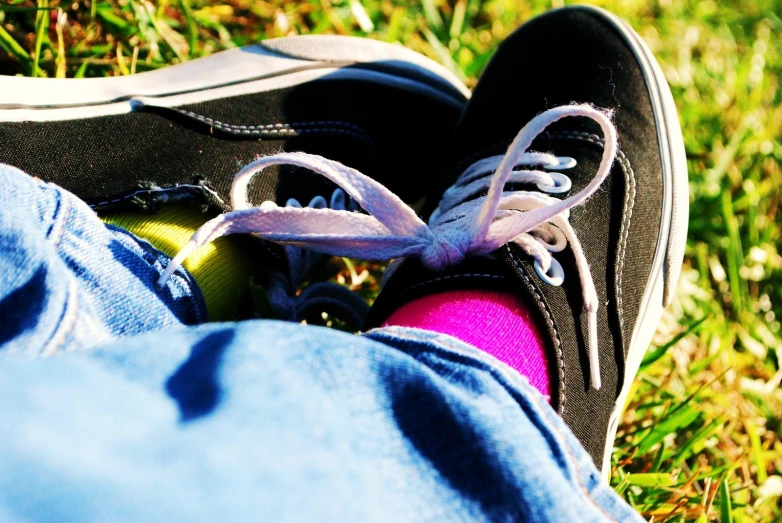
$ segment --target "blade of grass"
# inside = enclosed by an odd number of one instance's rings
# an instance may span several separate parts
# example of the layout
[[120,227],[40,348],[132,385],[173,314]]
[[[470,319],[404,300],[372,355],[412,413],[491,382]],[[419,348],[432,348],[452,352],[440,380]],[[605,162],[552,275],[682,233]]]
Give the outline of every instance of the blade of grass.
[[349,4],[352,13],[362,31],[369,33],[374,30],[374,26],[363,5],[360,0],[350,0]]
[[195,56],[195,51],[198,39],[198,27],[190,5],[190,0],[180,0],[180,4],[187,29],[189,52],[189,57],[192,58]]
[[399,35],[402,24],[407,15],[407,8],[400,6],[394,7],[394,9],[389,20],[386,36],[386,42],[395,42],[399,40]]
[[449,32],[451,38],[457,39],[461,36],[467,8],[467,0],[458,0],[454,8],[454,11]]
[[32,70],[31,58],[24,48],[3,28],[2,24],[0,24],[0,47],[15,58],[15,59],[21,63],[28,72]]
[[65,47],[63,35],[63,28],[67,21],[67,14],[62,11],[62,9],[58,8],[56,26],[55,26],[57,37],[57,46],[56,69],[55,78],[66,78],[66,62]]
[[86,74],[88,68],[90,64],[90,60],[84,60],[77,70],[74,76],[74,78],[84,78]]
[[351,286],[358,285],[359,277],[356,270],[354,265],[349,258],[342,257],[341,259],[347,268],[349,272],[351,279]]
[[705,178],[715,184],[715,188],[718,188],[721,181],[727,171],[737,156],[740,147],[748,130],[749,119],[744,117],[739,127],[733,135],[714,166],[703,174]]
[[628,480],[629,485],[644,487],[657,487],[670,486],[675,484],[673,476],[667,473],[636,473],[634,474],[629,474],[626,479]]
[[750,456],[752,461],[756,469],[757,484],[762,485],[767,479],[767,467],[759,434],[754,422],[752,419],[744,419],[744,425],[750,441]]
[[125,59],[123,54],[121,45],[118,45],[116,51],[117,64],[121,74],[124,76],[130,75],[130,71],[125,63]]
[[488,63],[495,50],[491,48],[491,50],[479,54],[473,59],[472,63],[465,67],[464,73],[468,78],[476,76],[483,70]]
[[730,495],[730,491],[727,479],[727,477],[721,481],[720,488],[720,519],[721,523],[733,523],[732,505]]
[[442,18],[440,14],[435,5],[433,0],[422,0],[424,11],[424,15],[428,26],[432,28],[437,31],[441,31],[444,27],[444,23]]
[[725,346],[721,345],[713,354],[707,357],[702,360],[695,363],[689,367],[688,371],[691,376],[697,375],[705,369],[721,355],[725,349]]
[[32,67],[32,77],[39,77],[39,66],[43,42],[46,35],[46,30],[49,14],[47,9],[48,5],[48,0],[38,0],[37,2],[38,12],[36,13],[34,51]]
[[667,342],[646,355],[643,359],[640,368],[642,371],[664,356],[669,349],[674,346],[682,339],[690,334],[694,334],[706,319],[707,315],[699,319],[694,321],[688,325],[686,329],[675,336]]
[[619,483],[614,487],[614,491],[621,496],[625,491],[629,485],[628,475],[623,472],[620,467],[619,469],[618,467],[617,472],[621,479]]
[[698,476],[698,480],[704,479],[708,477],[716,478],[718,476],[723,477],[727,477],[735,470],[740,467],[740,464],[734,463],[727,463],[720,466],[704,472]]
[[664,440],[663,443],[658,450],[656,454],[652,465],[651,472],[655,473],[659,471],[665,455],[666,447]]
[[139,9],[144,10],[148,21],[153,30],[167,45],[173,52],[179,61],[183,62],[187,60],[187,56],[190,52],[186,42],[182,36],[171,28],[164,20],[157,18],[157,13],[153,5],[145,0],[141,0],[137,4]]
[[[37,7],[20,6],[0,4],[0,12],[11,13],[18,13],[37,12],[42,10],[41,8]],[[55,9],[52,7],[47,7],[46,10],[50,10]]]
[[434,33],[425,26],[423,26],[423,32],[426,39],[436,54],[440,62],[444,65],[460,78],[464,78],[465,76],[453,59],[448,49],[442,44]]
[[740,275],[740,269],[744,263],[744,257],[740,233],[738,223],[733,208],[731,190],[726,190],[722,192],[722,212],[728,240],[728,246],[726,254],[728,269],[728,280],[731,292],[731,302],[732,308],[738,315],[744,308],[744,304],[746,292],[746,282]]
[[135,46],[133,50],[133,54],[131,59],[130,74],[132,75],[136,74],[136,72],[138,61],[139,47]]
[[349,33],[343,22],[337,13],[333,8],[329,0],[320,0],[320,3],[324,12],[326,13],[328,19],[335,31],[339,34],[345,35]]
[[108,30],[114,30],[126,34],[131,32],[132,26],[123,18],[114,13],[111,8],[102,8],[97,10],[97,16],[107,24],[110,26]]
[[701,414],[689,404],[674,412],[669,416],[660,422],[654,425],[648,435],[640,442],[638,452],[640,454],[644,454],[665,438],[668,434],[682,430],[695,421]]
[[672,465],[677,467],[692,455],[694,449],[699,443],[703,443],[711,437],[723,427],[725,422],[724,418],[718,418],[699,429],[684,443],[677,449]]
[[217,32],[221,45],[227,48],[235,47],[235,45],[231,39],[231,34],[226,27],[216,20],[210,18],[205,14],[196,10],[193,14],[194,18],[197,20],[200,27]]

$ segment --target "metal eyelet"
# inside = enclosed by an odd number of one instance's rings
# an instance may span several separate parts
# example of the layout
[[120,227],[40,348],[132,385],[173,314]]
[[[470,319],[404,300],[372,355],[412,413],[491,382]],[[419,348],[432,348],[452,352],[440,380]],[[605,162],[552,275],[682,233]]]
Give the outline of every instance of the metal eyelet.
[[542,167],[547,170],[555,170],[553,169],[561,170],[565,170],[573,168],[577,165],[577,161],[571,157],[557,157],[557,163],[553,164],[547,164]]
[[544,248],[550,252],[561,252],[567,247],[568,243],[564,233],[557,227],[549,224],[548,229],[555,241],[554,243],[549,243],[548,239],[538,235],[537,239],[544,247]]
[[323,196],[317,195],[310,200],[308,207],[315,209],[319,209],[328,208],[329,204]]
[[535,270],[540,279],[549,285],[557,287],[562,285],[565,276],[564,271],[560,263],[553,257],[551,259],[551,264],[548,273],[544,272],[538,260],[535,260],[534,265]]
[[568,192],[572,187],[572,182],[570,178],[563,174],[558,172],[551,172],[549,174],[556,184],[553,186],[548,186],[541,184],[536,184],[541,191],[552,194],[558,194]]
[[330,200],[329,207],[335,210],[346,210],[347,206],[347,196],[345,192],[340,188],[336,188],[332,193]]

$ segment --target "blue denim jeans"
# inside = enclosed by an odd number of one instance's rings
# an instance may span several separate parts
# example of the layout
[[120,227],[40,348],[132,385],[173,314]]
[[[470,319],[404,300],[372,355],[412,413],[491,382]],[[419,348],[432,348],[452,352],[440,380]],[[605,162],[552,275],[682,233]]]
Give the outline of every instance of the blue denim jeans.
[[59,188],[35,180],[15,169],[0,165],[0,446],[0,521],[247,521],[643,521],[602,480],[585,451],[544,399],[520,374],[484,353],[451,337],[417,329],[383,328],[358,336],[316,327],[272,321],[205,324],[205,304],[193,279],[181,269],[162,291],[153,287],[168,258],[122,229],[105,226],[83,202]]

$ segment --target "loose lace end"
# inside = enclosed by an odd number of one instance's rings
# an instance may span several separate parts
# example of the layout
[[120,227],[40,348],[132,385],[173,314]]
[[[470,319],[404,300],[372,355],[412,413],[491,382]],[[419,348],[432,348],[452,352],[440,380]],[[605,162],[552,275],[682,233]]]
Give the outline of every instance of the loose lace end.
[[591,387],[596,390],[601,389],[601,379],[597,333],[597,310],[590,310],[588,313],[588,335],[589,339],[588,346],[588,351],[590,371],[590,377]]
[[162,288],[175,271],[181,266],[184,261],[198,246],[192,238],[169,263],[155,284],[158,288]]

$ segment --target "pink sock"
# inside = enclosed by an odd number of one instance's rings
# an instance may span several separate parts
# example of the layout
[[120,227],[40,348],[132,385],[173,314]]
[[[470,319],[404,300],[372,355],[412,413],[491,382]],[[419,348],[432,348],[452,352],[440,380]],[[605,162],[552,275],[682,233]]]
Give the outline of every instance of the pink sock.
[[500,291],[474,290],[461,290],[437,293],[417,299],[400,307],[386,320],[383,326],[399,326],[414,327],[451,335],[488,353],[512,367],[528,378],[531,384],[549,400],[551,395],[548,362],[542,337],[530,313],[513,294]]

